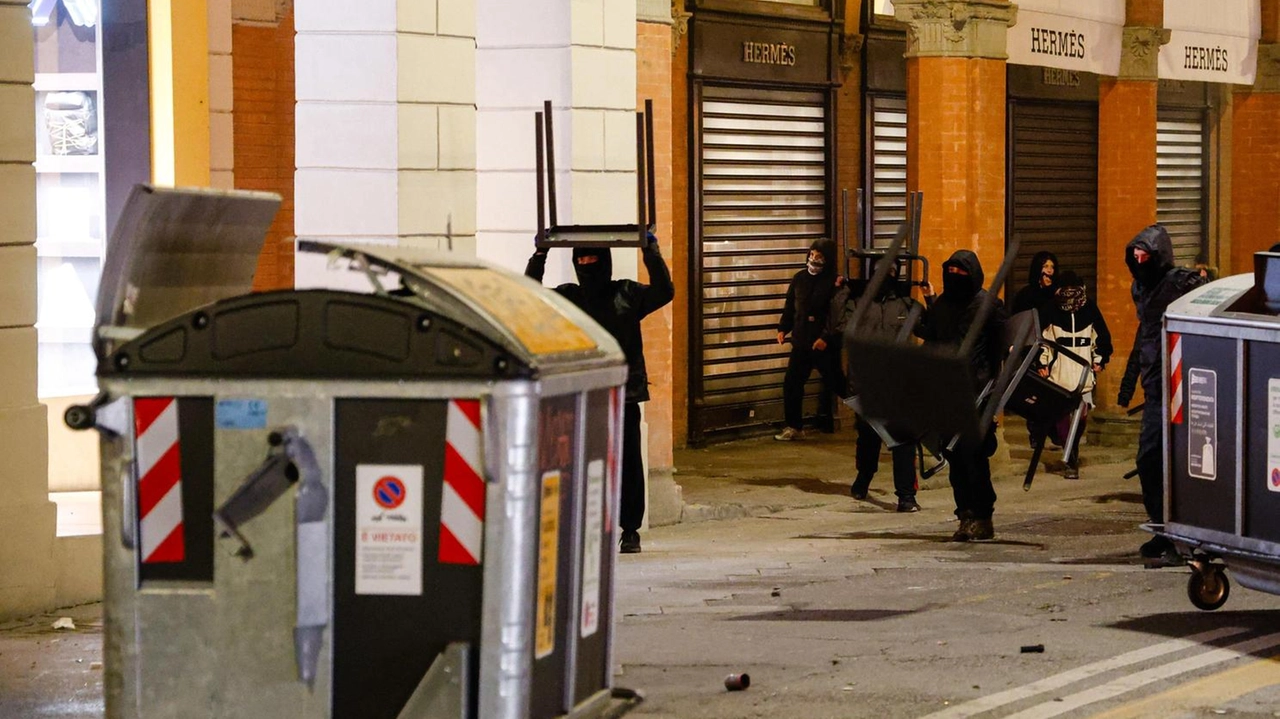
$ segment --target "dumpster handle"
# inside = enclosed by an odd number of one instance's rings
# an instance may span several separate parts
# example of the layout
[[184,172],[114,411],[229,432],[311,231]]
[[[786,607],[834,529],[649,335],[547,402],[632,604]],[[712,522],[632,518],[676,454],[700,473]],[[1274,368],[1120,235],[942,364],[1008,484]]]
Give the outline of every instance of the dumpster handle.
[[285,432],[285,451],[297,469],[301,480],[295,500],[296,594],[296,622],[294,631],[295,653],[299,680],[313,688],[317,672],[318,660],[329,615],[329,550],[328,491],[321,478],[321,471],[310,444],[291,428]]

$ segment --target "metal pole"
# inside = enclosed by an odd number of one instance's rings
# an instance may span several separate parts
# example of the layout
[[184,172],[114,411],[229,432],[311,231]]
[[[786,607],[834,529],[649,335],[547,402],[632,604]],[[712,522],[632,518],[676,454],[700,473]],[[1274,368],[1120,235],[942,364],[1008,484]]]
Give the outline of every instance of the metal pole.
[[549,216],[551,228],[558,226],[555,169],[554,135],[553,128],[552,107],[551,100],[546,100],[544,104],[545,127],[547,159],[547,179]]
[[543,113],[535,112],[535,167],[537,227],[536,244],[540,244],[546,241],[545,206],[544,166],[543,125]]
[[652,99],[646,99],[644,112],[645,122],[645,136],[648,214],[648,223],[650,232],[656,230],[657,220],[656,195],[655,157],[653,119],[653,103]]
[[646,243],[646,221],[647,217],[646,200],[646,174],[645,139],[646,131],[645,114],[637,111],[636,116],[637,148],[637,186],[638,208],[637,223],[638,240],[642,248]]

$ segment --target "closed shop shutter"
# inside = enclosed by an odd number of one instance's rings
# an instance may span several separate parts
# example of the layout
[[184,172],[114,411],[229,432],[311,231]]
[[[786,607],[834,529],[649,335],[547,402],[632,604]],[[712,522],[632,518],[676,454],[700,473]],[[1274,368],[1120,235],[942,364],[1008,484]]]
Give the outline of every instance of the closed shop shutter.
[[781,417],[782,380],[790,347],[776,344],[776,328],[790,279],[802,266],[810,243],[828,233],[827,178],[827,116],[824,93],[743,90],[705,86],[701,101],[700,233],[700,353],[693,353],[700,382],[694,389],[694,436],[718,430],[773,421]]
[[886,249],[891,243],[900,225],[906,218],[907,188],[907,102],[904,96],[875,95],[868,98],[870,117],[870,161],[869,174],[870,200],[867,213],[867,222],[871,235],[869,243],[872,249]]
[[1197,109],[1177,109],[1159,108],[1157,124],[1157,221],[1166,227],[1172,237],[1177,265],[1192,266],[1203,257],[1207,196],[1204,111]]
[[1097,107],[1090,104],[1019,102],[1011,104],[1011,139],[1010,205],[1007,238],[1021,241],[1018,258],[1007,287],[1014,293],[1027,282],[1027,272],[1034,253],[1043,250],[1053,252],[1059,259],[1059,271],[1072,270],[1078,274],[1096,297],[1097,255],[1097,161],[1098,133]]

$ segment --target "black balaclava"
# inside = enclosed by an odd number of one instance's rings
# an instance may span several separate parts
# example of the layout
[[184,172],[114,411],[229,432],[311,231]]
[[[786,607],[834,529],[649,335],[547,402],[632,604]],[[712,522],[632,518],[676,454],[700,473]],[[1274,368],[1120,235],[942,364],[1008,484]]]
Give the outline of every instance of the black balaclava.
[[[1143,229],[1126,246],[1125,261],[1132,275],[1141,287],[1150,288],[1157,285],[1174,264],[1172,242],[1165,227],[1159,224],[1155,224]],[[1134,256],[1134,249],[1141,249],[1148,253],[1148,261],[1139,264]]]
[[[606,290],[610,285],[612,277],[612,270],[611,251],[606,248],[595,248],[575,247],[572,252],[573,265],[580,286],[589,294],[597,294]],[[592,256],[598,257],[595,263],[583,264],[578,263],[579,257]]]
[[1028,284],[1039,289],[1045,289],[1041,283],[1044,266],[1048,261],[1053,263],[1055,272],[1051,282],[1047,289],[1050,291],[1059,284],[1059,280],[1058,276],[1060,272],[1059,262],[1055,254],[1048,251],[1040,251],[1033,256],[1028,277]]
[[809,248],[811,252],[816,250],[822,258],[822,262],[815,262],[806,259],[806,268],[810,275],[820,275],[834,272],[836,265],[836,246],[834,241],[829,239],[818,239],[813,242]]
[[1062,273],[1058,288],[1055,292],[1055,301],[1059,309],[1065,312],[1072,313],[1080,310],[1087,301],[1086,289],[1082,280],[1071,270]]
[[[943,265],[943,295],[950,302],[968,303],[982,288],[985,276],[982,269],[981,264],[976,254],[969,250],[957,250]],[[964,275],[948,272],[947,269],[953,266],[964,269],[968,274]]]
[[943,281],[944,294],[950,299],[964,301],[973,297],[977,290],[974,284],[972,276],[958,273],[948,272],[944,268]]

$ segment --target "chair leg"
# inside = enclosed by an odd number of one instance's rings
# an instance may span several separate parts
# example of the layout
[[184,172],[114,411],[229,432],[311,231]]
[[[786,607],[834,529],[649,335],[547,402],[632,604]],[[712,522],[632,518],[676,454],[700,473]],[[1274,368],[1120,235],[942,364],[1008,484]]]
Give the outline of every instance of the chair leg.
[[1024,478],[1024,482],[1023,487],[1024,491],[1029,491],[1035,476],[1043,449],[1047,433],[1037,432],[1033,437],[1033,454]]

